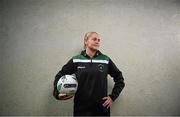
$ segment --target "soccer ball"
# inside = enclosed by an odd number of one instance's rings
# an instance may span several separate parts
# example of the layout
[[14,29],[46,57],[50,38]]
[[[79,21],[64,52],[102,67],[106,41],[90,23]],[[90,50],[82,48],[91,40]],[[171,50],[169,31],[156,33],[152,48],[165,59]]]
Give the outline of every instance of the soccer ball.
[[57,89],[59,92],[60,93],[64,93],[70,95],[74,95],[76,93],[78,85],[77,79],[76,79],[75,75],[65,75],[61,77],[57,83]]

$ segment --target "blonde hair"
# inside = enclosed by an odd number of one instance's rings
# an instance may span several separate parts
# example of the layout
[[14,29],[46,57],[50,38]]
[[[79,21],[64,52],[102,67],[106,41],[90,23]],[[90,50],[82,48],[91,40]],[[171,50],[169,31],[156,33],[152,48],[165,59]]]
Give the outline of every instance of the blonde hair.
[[85,43],[91,35],[95,33],[95,34],[100,35],[96,32],[87,32],[84,37],[84,49],[86,49],[86,44]]

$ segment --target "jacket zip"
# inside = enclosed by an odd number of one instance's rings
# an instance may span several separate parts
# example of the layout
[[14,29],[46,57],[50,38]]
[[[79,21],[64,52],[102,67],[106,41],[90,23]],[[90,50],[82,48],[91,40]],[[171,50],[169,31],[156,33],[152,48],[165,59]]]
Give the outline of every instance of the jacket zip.
[[91,60],[91,64],[90,64],[92,67],[92,58],[90,58]]

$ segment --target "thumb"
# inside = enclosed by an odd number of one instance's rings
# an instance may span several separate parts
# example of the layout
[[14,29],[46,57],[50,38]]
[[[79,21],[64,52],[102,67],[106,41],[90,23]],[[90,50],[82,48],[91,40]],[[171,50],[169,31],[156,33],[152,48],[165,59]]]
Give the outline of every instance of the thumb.
[[106,100],[107,100],[108,97],[104,97],[101,99]]
[[62,93],[60,93],[59,96],[66,96],[66,94]]

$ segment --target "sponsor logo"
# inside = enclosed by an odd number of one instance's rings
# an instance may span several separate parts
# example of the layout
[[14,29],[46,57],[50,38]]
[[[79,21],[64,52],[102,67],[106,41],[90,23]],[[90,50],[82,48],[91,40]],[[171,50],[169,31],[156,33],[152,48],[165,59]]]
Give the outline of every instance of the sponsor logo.
[[80,69],[84,69],[86,67],[84,66],[79,66],[76,68]]
[[74,88],[78,85],[74,84],[64,84],[64,86],[63,84],[64,88]]

